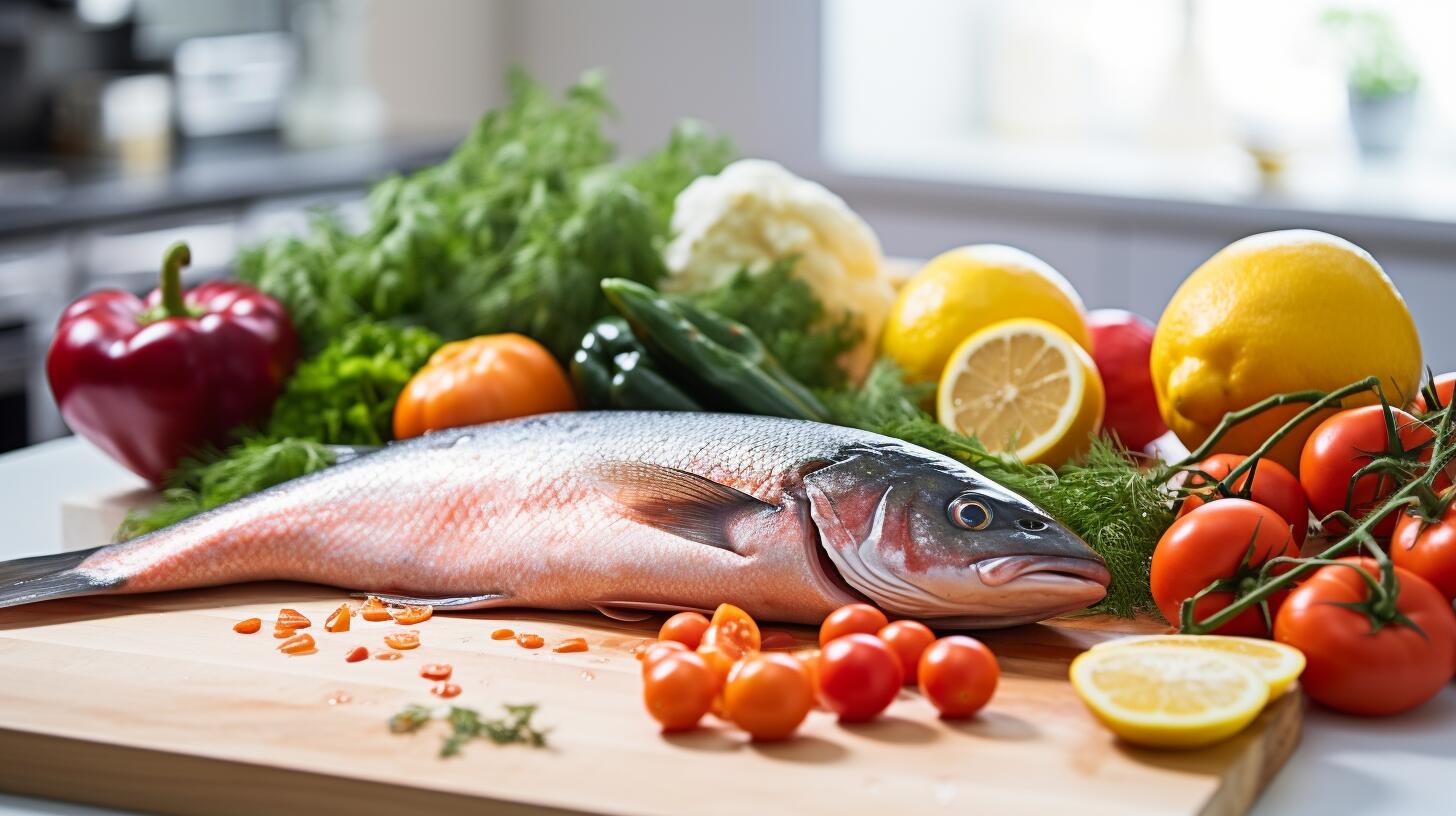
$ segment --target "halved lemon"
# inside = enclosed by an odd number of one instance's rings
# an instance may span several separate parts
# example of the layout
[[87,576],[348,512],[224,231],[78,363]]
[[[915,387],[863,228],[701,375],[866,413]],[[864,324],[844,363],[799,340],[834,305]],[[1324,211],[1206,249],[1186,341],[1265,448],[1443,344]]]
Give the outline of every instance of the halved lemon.
[[943,371],[937,394],[937,413],[940,423],[951,430],[974,436],[993,452],[1011,452],[1024,461],[1058,465],[1087,450],[1092,434],[1101,426],[1105,405],[1103,385],[1090,356],[1068,333],[1043,320],[1022,318],[998,322],[966,338],[951,355]]
[[1169,646],[1151,646],[1143,648],[1092,649],[1080,655],[1070,666],[1071,683],[1093,714],[1117,735],[1133,743],[1150,746],[1189,748],[1204,746],[1227,738],[1242,730],[1260,713],[1269,697],[1268,684],[1248,660],[1220,651]]
[[1249,661],[1269,684],[1269,697],[1273,699],[1288,689],[1301,674],[1306,664],[1305,656],[1299,649],[1279,642],[1257,638],[1211,635],[1162,634],[1129,637],[1106,641],[1095,645],[1094,649],[1133,647],[1173,647],[1207,649],[1235,655]]

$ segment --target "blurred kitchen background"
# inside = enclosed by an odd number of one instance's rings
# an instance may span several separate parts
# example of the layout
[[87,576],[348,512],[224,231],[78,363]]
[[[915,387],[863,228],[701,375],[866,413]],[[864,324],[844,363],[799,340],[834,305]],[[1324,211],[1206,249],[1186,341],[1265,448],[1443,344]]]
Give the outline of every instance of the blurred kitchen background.
[[370,181],[439,160],[485,109],[502,102],[505,73],[516,64],[558,89],[588,68],[603,67],[620,114],[614,130],[628,155],[649,149],[684,115],[705,119],[732,136],[744,154],[768,157],[830,185],[875,227],[888,254],[920,259],[968,242],[1010,242],[1045,258],[1078,286],[1090,306],[1123,306],[1155,319],[1182,278],[1217,249],[1245,234],[1290,226],[1337,232],[1375,253],[1411,304],[1432,368],[1456,368],[1456,3],[1430,0],[1336,3],[1325,0],[611,0],[0,0],[0,449],[63,434],[40,367],[58,310],[81,291],[104,286],[150,289],[164,246],[184,237],[194,248],[193,280],[224,274],[239,247],[304,225],[310,208],[328,204],[354,214]]

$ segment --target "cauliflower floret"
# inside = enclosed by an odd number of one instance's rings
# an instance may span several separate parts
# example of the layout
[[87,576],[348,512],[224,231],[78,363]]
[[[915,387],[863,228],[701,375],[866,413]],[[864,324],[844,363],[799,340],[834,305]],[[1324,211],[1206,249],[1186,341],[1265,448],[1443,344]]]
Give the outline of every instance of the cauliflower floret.
[[697,178],[677,196],[672,221],[673,239],[663,252],[669,275],[662,287],[670,291],[699,291],[722,285],[744,266],[757,275],[769,270],[777,259],[798,256],[793,273],[812,288],[830,315],[850,314],[862,333],[861,342],[842,357],[840,362],[855,381],[861,380],[874,358],[880,331],[894,300],[894,289],[883,269],[881,247],[871,228],[836,195],[815,182],[802,179],[775,162],[745,158],[728,166],[718,175]]

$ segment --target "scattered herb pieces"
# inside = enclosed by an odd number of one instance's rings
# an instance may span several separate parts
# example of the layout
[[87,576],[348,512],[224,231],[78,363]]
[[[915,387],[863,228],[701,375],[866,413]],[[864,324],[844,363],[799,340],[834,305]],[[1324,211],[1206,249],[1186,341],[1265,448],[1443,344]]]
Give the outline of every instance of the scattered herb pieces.
[[[522,744],[540,748],[546,746],[547,732],[534,726],[532,720],[538,707],[534,705],[507,705],[503,706],[504,716],[497,718],[484,717],[474,709],[452,706],[442,718],[449,726],[450,732],[442,743],[439,756],[443,758],[458,755],[466,743],[476,739],[485,739],[497,745]],[[388,727],[392,734],[409,734],[419,732],[435,718],[434,709],[412,703],[388,719]]]

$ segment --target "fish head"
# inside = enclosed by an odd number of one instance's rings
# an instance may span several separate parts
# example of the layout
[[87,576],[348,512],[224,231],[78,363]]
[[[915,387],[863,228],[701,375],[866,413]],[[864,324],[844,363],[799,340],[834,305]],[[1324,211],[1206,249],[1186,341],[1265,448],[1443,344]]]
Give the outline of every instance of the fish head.
[[948,627],[986,628],[1031,622],[1087,607],[1104,597],[1111,577],[1102,558],[1081,539],[1023,497],[992,482],[961,463],[918,447],[888,444],[859,446],[845,457],[805,475],[804,486],[823,552],[845,583],[890,613],[927,619]]

